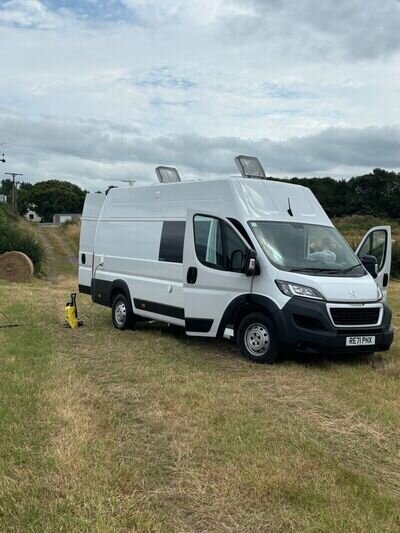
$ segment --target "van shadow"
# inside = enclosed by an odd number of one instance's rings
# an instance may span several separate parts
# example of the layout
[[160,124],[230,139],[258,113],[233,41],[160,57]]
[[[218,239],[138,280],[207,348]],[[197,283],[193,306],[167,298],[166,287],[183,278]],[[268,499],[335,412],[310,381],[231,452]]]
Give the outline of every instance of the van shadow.
[[[234,341],[205,337],[187,336],[184,329],[178,326],[170,325],[154,321],[148,322],[139,322],[136,326],[137,330],[144,332],[157,332],[187,347],[192,347],[196,350],[207,350],[208,354],[214,351],[216,355],[242,359],[239,349]],[[378,352],[373,354],[321,354],[323,355],[301,353],[283,354],[279,356],[276,366],[283,365],[297,365],[321,368],[329,368],[333,366],[370,366],[373,368],[379,368],[384,362],[384,354]]]

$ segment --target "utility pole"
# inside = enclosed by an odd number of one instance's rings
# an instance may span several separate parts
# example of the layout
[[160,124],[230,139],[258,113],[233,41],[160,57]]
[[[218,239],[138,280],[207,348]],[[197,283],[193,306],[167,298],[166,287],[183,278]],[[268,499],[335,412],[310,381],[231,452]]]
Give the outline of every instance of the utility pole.
[[22,176],[24,175],[20,173],[6,172],[4,173],[7,175],[13,176],[12,177],[13,182],[12,193],[12,200],[13,212],[16,213],[16,185],[15,178],[18,176]]

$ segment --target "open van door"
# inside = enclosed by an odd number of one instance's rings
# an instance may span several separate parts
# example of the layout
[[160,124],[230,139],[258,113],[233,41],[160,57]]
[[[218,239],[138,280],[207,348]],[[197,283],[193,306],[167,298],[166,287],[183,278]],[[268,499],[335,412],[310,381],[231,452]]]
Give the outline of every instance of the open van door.
[[194,335],[212,337],[216,336],[221,319],[229,303],[237,296],[250,293],[252,288],[252,278],[249,265],[255,264],[255,253],[229,220],[222,217],[215,213],[207,213],[201,210],[188,210],[186,222],[183,259],[183,283],[184,299],[185,327],[187,335]]
[[391,226],[377,226],[369,230],[360,243],[356,251],[357,256],[362,260],[362,258],[368,255],[373,256],[377,259],[377,274],[375,281],[382,291],[385,301],[386,299],[389,281],[391,265],[392,249],[391,230]]

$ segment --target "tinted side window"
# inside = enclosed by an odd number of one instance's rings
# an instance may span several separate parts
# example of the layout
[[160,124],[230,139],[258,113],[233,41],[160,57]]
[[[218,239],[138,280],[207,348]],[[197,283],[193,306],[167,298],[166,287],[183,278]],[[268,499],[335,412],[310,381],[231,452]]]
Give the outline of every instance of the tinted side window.
[[159,261],[182,263],[183,259],[184,236],[185,232],[185,221],[167,221],[163,223],[163,225],[159,253]]
[[224,259],[222,243],[221,221],[216,218],[199,215],[194,216],[194,233],[196,253],[200,261],[207,266],[214,268],[224,269]]
[[249,247],[254,249],[254,246],[250,237],[245,229],[241,223],[236,219],[229,217],[228,218],[228,219],[240,234],[247,243]]
[[247,251],[247,246],[235,231],[225,222],[213,217],[199,215],[194,216],[194,233],[196,253],[199,260],[208,267],[237,272],[242,272]]
[[244,265],[247,252],[247,247],[243,241],[237,234],[229,225],[224,222],[222,222],[224,229],[224,246],[225,264],[226,270],[237,272],[242,272]]
[[379,271],[383,268],[385,256],[387,235],[385,230],[376,230],[371,233],[366,240],[358,254],[360,258],[364,257],[366,255],[371,255],[376,257],[378,263],[378,267]]

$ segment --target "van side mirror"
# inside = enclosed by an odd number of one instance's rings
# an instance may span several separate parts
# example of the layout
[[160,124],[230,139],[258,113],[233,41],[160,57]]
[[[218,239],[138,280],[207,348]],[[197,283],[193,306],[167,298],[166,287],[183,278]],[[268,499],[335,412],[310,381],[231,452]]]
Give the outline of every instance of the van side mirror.
[[360,259],[364,267],[367,271],[373,278],[377,278],[378,268],[377,257],[370,255],[366,255],[361,258]]
[[245,256],[242,250],[238,249],[234,250],[231,254],[230,261],[230,269],[235,272],[243,272],[243,267]]
[[244,269],[246,276],[252,276],[256,274],[257,272],[257,254],[255,250],[249,249],[247,254],[246,255],[246,259]]

